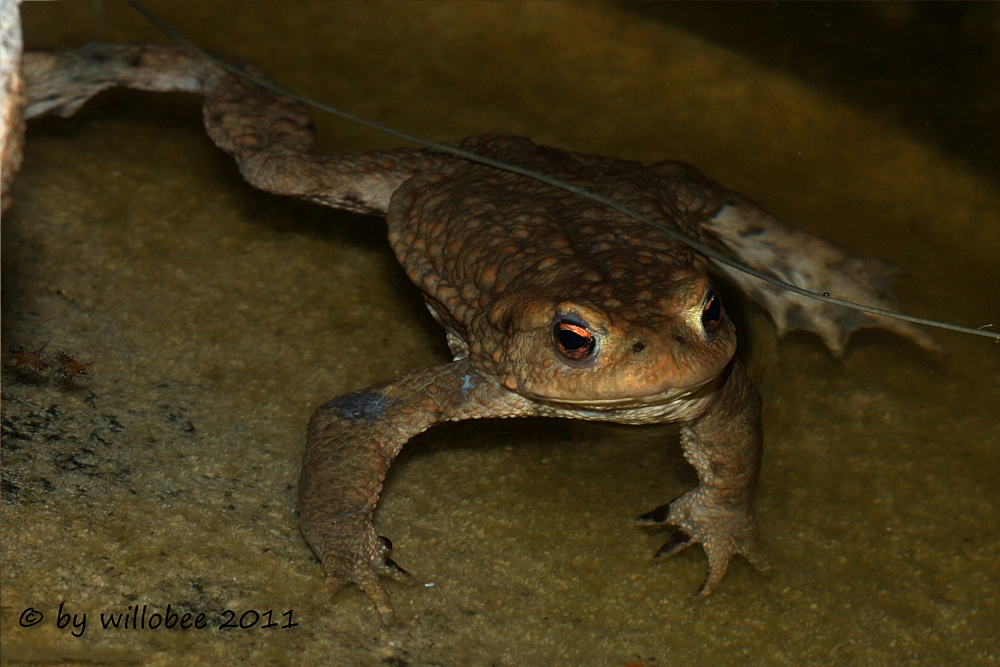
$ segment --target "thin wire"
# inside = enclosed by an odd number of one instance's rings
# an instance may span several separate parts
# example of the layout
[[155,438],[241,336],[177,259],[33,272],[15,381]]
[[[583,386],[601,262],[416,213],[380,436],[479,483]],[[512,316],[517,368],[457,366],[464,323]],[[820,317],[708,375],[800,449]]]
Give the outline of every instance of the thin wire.
[[299,95],[272,82],[246,72],[203,50],[167,26],[135,0],[129,0],[128,4],[160,30],[190,50],[230,72],[270,90],[322,111],[406,141],[467,160],[534,179],[597,202],[653,227],[702,254],[734,269],[781,288],[806,297],[880,316],[898,319],[918,324],[992,338],[1000,344],[1000,333],[986,331],[907,315],[831,297],[826,294],[807,290],[768,275],[744,265],[689,237],[633,211],[616,201],[574,185],[531,170],[502,162],[451,146],[419,138]]

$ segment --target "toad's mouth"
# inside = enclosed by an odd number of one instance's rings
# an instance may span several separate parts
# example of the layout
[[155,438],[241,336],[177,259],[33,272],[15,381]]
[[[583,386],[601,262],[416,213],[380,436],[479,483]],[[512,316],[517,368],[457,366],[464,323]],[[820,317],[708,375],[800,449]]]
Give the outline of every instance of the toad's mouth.
[[630,396],[606,398],[602,397],[588,398],[582,398],[566,396],[538,394],[522,389],[519,393],[528,398],[535,401],[556,406],[567,406],[597,410],[614,410],[626,408],[663,405],[690,398],[700,393],[713,391],[721,380],[723,376],[719,375],[708,379],[697,384],[686,387],[671,387],[654,392]]

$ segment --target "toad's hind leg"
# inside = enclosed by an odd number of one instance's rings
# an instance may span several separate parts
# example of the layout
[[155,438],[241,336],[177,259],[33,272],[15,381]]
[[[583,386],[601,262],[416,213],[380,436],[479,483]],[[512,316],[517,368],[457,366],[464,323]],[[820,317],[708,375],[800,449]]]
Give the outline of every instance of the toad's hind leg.
[[696,469],[700,485],[673,501],[639,517],[642,523],[668,523],[678,527],[677,533],[657,552],[656,557],[673,555],[696,543],[702,544],[708,560],[708,573],[698,592],[699,598],[709,595],[725,575],[730,558],[736,554],[744,555],[759,571],[767,571],[767,564],[757,546],[757,527],[752,506],[762,452],[761,401],[759,393],[746,377],[738,360],[732,360],[724,383],[702,416],[683,426],[681,440],[684,456]]
[[[24,68],[28,102],[23,116],[28,119],[48,114],[69,116],[100,91],[117,86],[142,90],[201,93],[205,97],[203,116],[210,139],[236,159],[242,175],[251,185],[275,194],[299,197],[336,208],[371,214],[385,214],[394,189],[419,170],[440,168],[451,159],[429,151],[404,149],[329,156],[310,155],[314,137],[313,120],[301,102],[247,80],[181,47],[166,45],[89,44],[78,49],[54,53],[25,53]],[[225,58],[228,64],[261,79],[265,77],[259,69],[233,58]]]
[[496,381],[478,374],[467,359],[426,369],[351,394],[335,397],[317,410],[309,423],[307,446],[300,479],[298,507],[302,532],[323,565],[326,592],[332,593],[349,583],[355,583],[373,600],[384,624],[393,622],[393,612],[388,595],[379,582],[379,575],[399,573],[400,569],[387,557],[392,543],[376,535],[372,520],[387,469],[406,441],[438,422],[484,417],[529,415],[532,409],[521,397],[499,386]]
[[[894,312],[902,312],[902,306],[890,289],[891,282],[902,273],[901,269],[878,259],[853,252],[821,237],[797,228],[769,214],[752,201],[709,180],[695,168],[680,162],[662,162],[652,168],[687,209],[699,217],[702,229],[728,250],[739,261],[759,271],[799,287],[845,300]],[[943,349],[935,337],[914,324],[820,301],[791,292],[715,261],[716,266],[769,312],[780,335],[795,329],[809,330],[820,336],[832,354],[839,357],[852,333],[857,329],[873,327],[887,329],[908,338],[928,350],[939,351]]]

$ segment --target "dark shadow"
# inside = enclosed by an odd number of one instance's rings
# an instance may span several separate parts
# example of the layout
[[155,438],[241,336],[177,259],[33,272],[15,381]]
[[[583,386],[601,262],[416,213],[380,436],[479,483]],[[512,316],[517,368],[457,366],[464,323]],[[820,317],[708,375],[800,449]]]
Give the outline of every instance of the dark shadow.
[[995,130],[1000,111],[1000,57],[1000,38],[995,27],[1000,19],[1000,4],[959,2],[877,3],[812,2],[645,2],[614,4],[617,8],[685,29],[712,42],[746,54],[766,66],[786,72],[805,83],[828,91],[881,117],[902,125],[912,135],[926,139],[993,177],[1000,176],[1000,134]]

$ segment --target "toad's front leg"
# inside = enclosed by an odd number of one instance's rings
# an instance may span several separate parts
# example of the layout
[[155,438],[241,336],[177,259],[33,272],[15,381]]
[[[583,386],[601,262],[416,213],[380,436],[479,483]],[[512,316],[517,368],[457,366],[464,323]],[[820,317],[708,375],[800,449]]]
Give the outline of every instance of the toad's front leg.
[[725,575],[730,558],[737,553],[746,557],[758,570],[765,571],[767,566],[757,547],[757,529],[752,506],[762,454],[761,400],[759,392],[747,378],[739,361],[734,359],[727,369],[727,375],[702,414],[682,428],[682,446],[685,458],[696,468],[700,485],[668,504],[657,508],[639,518],[641,522],[668,523],[679,527],[676,533],[658,552],[656,556],[671,556],[696,543],[702,544],[708,559],[708,573],[698,592],[698,597],[708,596]]
[[324,567],[326,590],[331,594],[349,582],[357,583],[375,603],[384,624],[392,624],[393,614],[389,598],[377,577],[398,570],[388,557],[388,542],[375,535],[372,520],[386,472],[405,442],[438,422],[487,417],[511,417],[532,414],[532,408],[524,399],[500,386],[493,378],[481,376],[467,359],[429,368],[329,400],[315,412],[309,424],[307,446],[300,479],[298,506],[302,532]]

